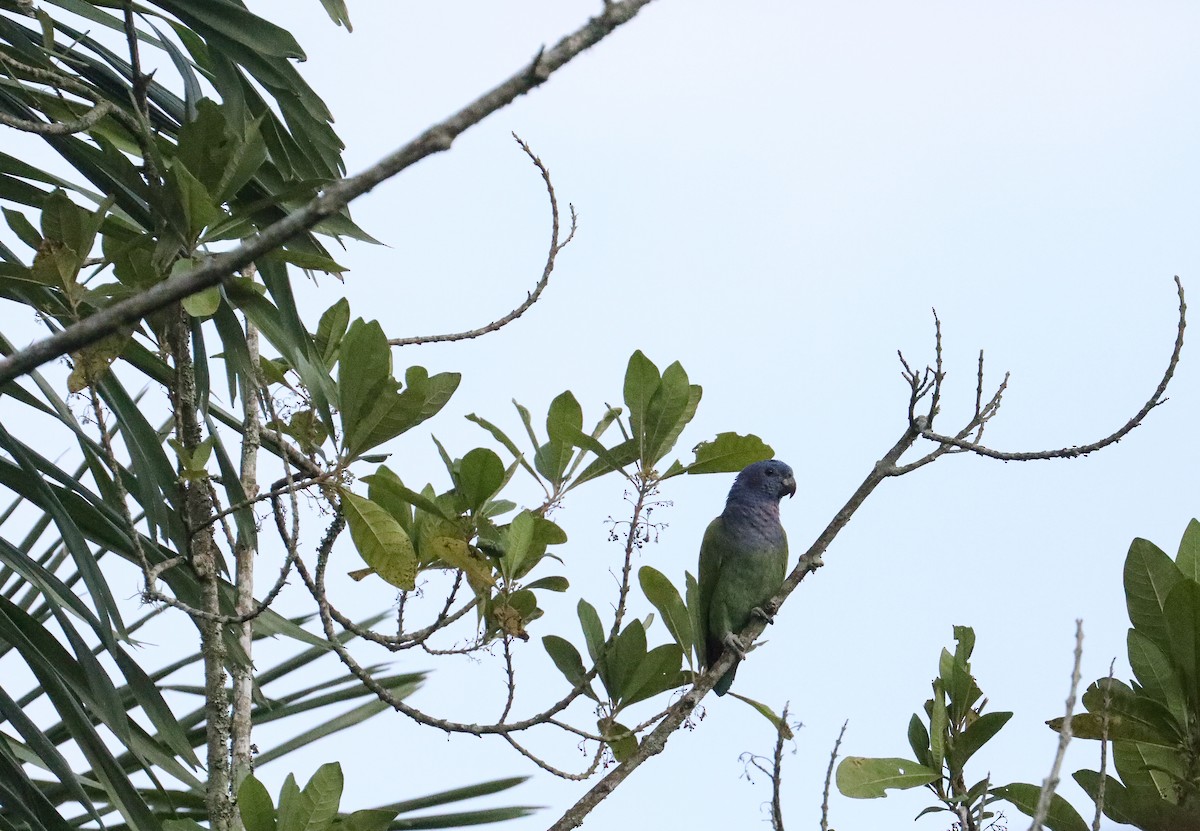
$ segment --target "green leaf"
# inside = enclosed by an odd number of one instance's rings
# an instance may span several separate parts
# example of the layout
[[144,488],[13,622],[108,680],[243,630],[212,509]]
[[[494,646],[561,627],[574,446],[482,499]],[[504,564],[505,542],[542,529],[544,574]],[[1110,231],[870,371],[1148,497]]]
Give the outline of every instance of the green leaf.
[[836,785],[843,795],[852,798],[885,798],[887,789],[908,789],[925,785],[938,780],[941,776],[941,772],[901,758],[866,758],[853,756],[844,758],[838,766],[836,773]]
[[944,648],[940,654],[939,675],[946,693],[948,708],[948,718],[952,723],[961,724],[965,719],[970,709],[983,694],[970,674],[969,667]]
[[471,511],[476,511],[501,488],[505,477],[505,466],[497,454],[485,448],[477,448],[468,452],[459,463],[457,481],[459,490]]
[[940,768],[946,757],[946,742],[949,720],[946,703],[946,696],[942,681],[938,679],[933,682],[934,696],[931,703],[930,739],[932,767]]
[[[1072,806],[1060,795],[1054,793],[1044,826],[1052,831],[1088,831],[1089,826]],[[994,795],[1009,802],[1027,815],[1035,816],[1040,796],[1041,788],[1030,784],[1015,783],[1009,785],[996,787],[991,790]]]
[[930,738],[929,733],[923,722],[915,713],[910,720],[908,734],[909,743],[918,761],[925,766],[930,766]]
[[1187,711],[1181,678],[1165,652],[1138,629],[1130,628],[1127,634],[1127,652],[1132,669],[1145,694],[1165,705],[1177,721],[1181,723],[1187,721]]
[[633,436],[638,448],[638,458],[646,458],[645,431],[646,416],[650,402],[658,388],[661,378],[658,368],[639,350],[634,352],[628,363],[624,381],[624,399],[628,412]]
[[1186,528],[1180,543],[1176,559],[1176,565],[1184,576],[1200,583],[1200,521],[1193,518]]
[[196,318],[208,318],[216,313],[221,303],[221,295],[219,286],[213,286],[183,298],[182,305],[189,315]]
[[[580,686],[587,675],[579,652],[570,642],[556,635],[548,635],[543,637],[543,646],[558,669],[572,686]],[[583,692],[594,700],[599,700],[589,684],[583,687]]]
[[[1157,745],[1174,749],[1178,747],[1178,740],[1169,737],[1159,730],[1138,719],[1120,714],[1110,714],[1106,724],[1101,713],[1080,713],[1073,716],[1071,722],[1072,737],[1080,739],[1097,740],[1106,739]],[[1049,727],[1056,732],[1060,732],[1065,721],[1064,717],[1057,717],[1046,722]]]
[[263,258],[289,264],[308,271],[318,271],[333,274],[339,274],[348,270],[342,266],[329,256],[312,252],[287,249],[275,249]]
[[338,401],[343,425],[344,443],[348,448],[354,445],[358,435],[364,431],[363,422],[368,412],[375,407],[381,398],[391,392],[388,388],[391,372],[391,354],[382,328],[377,321],[366,322],[359,318],[350,325],[341,345],[338,380]]
[[403,590],[414,590],[417,567],[417,558],[412,541],[396,519],[378,505],[345,489],[339,489],[342,499],[342,505],[353,541],[364,561],[376,571],[386,582]]
[[577,606],[577,613],[580,621],[589,655],[592,661],[597,667],[602,681],[610,693],[614,692],[608,681],[608,673],[605,660],[605,639],[601,623],[598,614],[593,606],[585,600],[581,599]]
[[1171,649],[1163,607],[1168,594],[1183,577],[1179,569],[1169,556],[1151,542],[1138,538],[1132,542],[1125,563],[1123,577],[1129,616],[1133,626],[1169,654]]
[[566,577],[558,576],[547,576],[527,584],[525,588],[531,590],[539,589],[557,592],[566,592],[569,588],[569,582]]
[[645,663],[647,655],[647,642],[644,628],[641,621],[634,619],[621,631],[605,654],[605,666],[609,676],[605,683],[608,690],[615,700],[624,700],[636,691],[631,688],[630,681],[637,676],[640,666]]
[[276,831],[276,815],[270,796],[264,785],[251,774],[244,779],[238,791],[237,805],[246,831]]
[[664,692],[682,686],[686,681],[680,675],[683,653],[677,644],[671,643],[661,645],[647,651],[643,659],[636,663],[633,671],[623,682],[621,701],[622,708],[647,699]]
[[685,598],[694,639],[695,661],[690,664],[695,668],[704,666],[706,662],[706,657],[704,653],[704,644],[706,636],[704,629],[704,611],[701,607],[701,598],[697,580],[691,573],[685,571]]
[[638,573],[640,585],[647,598],[660,614],[666,627],[683,652],[690,666],[694,666],[692,659],[692,650],[696,643],[692,622],[687,609],[678,591],[665,576],[650,566],[643,566]]
[[336,360],[342,341],[348,328],[350,317],[350,307],[346,298],[342,297],[326,310],[320,318],[314,340],[315,345],[326,365],[331,367]]
[[714,440],[696,445],[694,449],[695,461],[678,471],[679,473],[700,474],[738,472],[750,464],[773,458],[774,450],[755,435],[742,436],[731,432],[718,434]]
[[511,580],[517,578],[523,573],[522,568],[530,554],[533,541],[534,527],[534,517],[527,509],[517,515],[505,530],[502,536],[504,551],[502,562],[507,579]]
[[1181,579],[1168,593],[1162,610],[1170,649],[1168,653],[1183,682],[1185,691],[1190,697],[1193,712],[1200,711],[1200,650],[1200,583],[1190,579]]
[[[348,429],[346,445],[353,455],[358,455],[403,433],[434,415],[443,408],[459,384],[461,377],[458,373],[443,373],[430,377],[423,367],[410,367],[406,372],[405,389],[397,395],[394,381],[386,382],[384,391],[372,402],[368,402],[354,428],[353,435]],[[346,341],[344,341],[341,362],[346,360]]]
[[201,182],[182,164],[176,164],[169,169],[166,178],[182,212],[184,225],[183,232],[191,245],[201,236],[204,229],[214,224],[224,216],[224,212]]
[[406,503],[434,516],[449,521],[457,517],[435,499],[407,488],[395,473],[382,464],[373,474],[364,477],[362,481],[388,495],[379,503],[388,506],[397,501]]
[[1106,708],[1110,718],[1117,716],[1123,724],[1115,735],[1110,728],[1110,738],[1133,738],[1123,733],[1134,723],[1151,731],[1144,736],[1153,734],[1153,738],[1138,738],[1158,745],[1169,746],[1182,742],[1187,732],[1166,706],[1141,690],[1137,691],[1121,681],[1102,678],[1090,685],[1083,695],[1083,703],[1089,712],[1102,718]]
[[1144,794],[1151,794],[1155,797],[1174,801],[1179,798],[1179,786],[1193,775],[1188,756],[1177,747],[1169,748],[1139,742],[1121,741],[1112,743],[1112,762],[1119,776],[1135,797]]
[[[1144,789],[1126,788],[1120,781],[1106,775],[1103,799],[1103,813],[1117,823],[1132,825],[1144,831],[1193,831],[1197,826],[1196,819],[1179,807]],[[1079,770],[1072,776],[1080,786],[1095,802],[1099,797],[1100,776],[1097,771]]]
[[952,771],[962,771],[967,761],[1009,721],[1014,713],[1008,712],[991,712],[982,715],[971,723],[963,733],[955,738],[949,755],[951,760],[950,766]]
[[386,831],[396,817],[396,812],[373,809],[365,809],[354,812],[343,819],[341,826],[336,826],[342,831]]
[[10,228],[19,239],[32,249],[36,251],[41,247],[43,238],[23,213],[7,208],[2,208],[3,213]]
[[621,471],[639,458],[638,443],[633,439],[627,440],[611,448],[607,448],[597,440],[581,432],[582,439],[577,437],[578,444],[593,453],[598,457],[576,477],[573,484],[577,485],[613,471]]
[[337,814],[343,787],[343,776],[339,763],[326,763],[317,770],[301,792],[293,798],[291,810],[285,815],[281,808],[278,826],[278,831],[320,831],[330,825]]
[[550,442],[570,445],[576,433],[582,431],[582,409],[578,402],[570,391],[565,391],[555,398],[549,407],[546,425]]
[[646,407],[644,421],[643,460],[649,468],[659,461],[672,449],[675,439],[690,420],[700,399],[700,388],[690,386],[688,377],[681,364],[677,361],[667,367]]
[[598,719],[598,729],[612,753],[615,760],[619,763],[623,762],[635,754],[638,748],[638,741],[635,735],[625,726],[608,717]]
[[777,733],[781,733],[785,740],[793,739],[794,735],[789,725],[767,705],[737,693],[730,691],[728,694],[750,706],[770,722]]

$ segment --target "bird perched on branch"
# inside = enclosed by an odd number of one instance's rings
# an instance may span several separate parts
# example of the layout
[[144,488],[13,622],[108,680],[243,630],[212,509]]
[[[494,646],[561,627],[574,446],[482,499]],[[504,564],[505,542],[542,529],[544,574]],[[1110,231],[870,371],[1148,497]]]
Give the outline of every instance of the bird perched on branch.
[[[699,558],[700,635],[705,639],[705,666],[711,667],[726,648],[736,652],[739,662],[750,648],[736,636],[755,616],[771,620],[762,607],[781,587],[786,572],[788,553],[786,534],[780,522],[779,503],[784,494],[793,496],[797,490],[792,468],[779,460],[769,460],[752,464],[739,473],[729,493],[724,512],[710,523],[703,538]],[[718,695],[725,695],[732,683],[738,666],[736,662],[713,687]]]

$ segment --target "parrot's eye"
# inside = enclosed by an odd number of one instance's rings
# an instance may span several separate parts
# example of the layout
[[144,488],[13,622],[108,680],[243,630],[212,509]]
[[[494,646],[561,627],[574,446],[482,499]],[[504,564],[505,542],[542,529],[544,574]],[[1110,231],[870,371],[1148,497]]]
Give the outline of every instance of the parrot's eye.
[[776,470],[772,468],[769,468],[766,472],[768,476],[773,476],[777,474]]

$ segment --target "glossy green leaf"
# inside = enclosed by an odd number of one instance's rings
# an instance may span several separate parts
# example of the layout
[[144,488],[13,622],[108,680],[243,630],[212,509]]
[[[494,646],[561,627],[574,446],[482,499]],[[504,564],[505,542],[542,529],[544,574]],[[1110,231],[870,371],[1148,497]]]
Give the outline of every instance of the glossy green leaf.
[[622,682],[621,707],[628,706],[681,686],[686,683],[689,677],[681,674],[683,654],[678,645],[673,643],[658,646],[648,650],[643,659],[636,663],[633,670]]
[[634,352],[628,363],[624,381],[623,393],[634,439],[638,448],[638,457],[645,458],[646,414],[652,399],[659,386],[661,377],[658,368],[639,350]]
[[[1054,794],[1045,821],[1045,827],[1053,831],[1088,831],[1089,826],[1072,806],[1060,794]],[[1040,797],[1041,788],[1030,784],[1016,783],[992,788],[993,795],[1009,802],[1029,816],[1035,815]]]
[[694,447],[695,461],[677,472],[692,474],[701,474],[739,472],[748,465],[758,461],[766,460],[774,457],[774,450],[755,435],[742,436],[735,433],[729,432],[719,434],[712,441],[702,442]]
[[1184,689],[1191,701],[1193,712],[1200,712],[1200,583],[1190,579],[1182,579],[1171,588],[1164,602],[1162,611],[1170,647],[1168,653],[1184,684]]
[[643,460],[647,466],[654,465],[672,449],[674,441],[694,413],[700,398],[700,388],[691,386],[687,375],[680,362],[674,362],[664,370],[658,385],[646,405],[643,426]]
[[643,592],[662,617],[664,624],[682,650],[690,666],[692,666],[692,651],[696,641],[691,618],[679,592],[665,576],[650,566],[644,566],[638,571],[639,582]]
[[931,766],[930,759],[930,738],[928,730],[918,715],[914,714],[910,720],[908,730],[909,743],[919,763],[928,767]]
[[962,771],[968,760],[988,741],[998,733],[1014,714],[1010,712],[989,712],[980,716],[971,723],[963,733],[955,738],[949,754],[951,770]]
[[501,488],[505,477],[505,466],[498,456],[492,451],[485,448],[474,448],[463,457],[458,466],[458,488],[470,508],[476,511]]
[[1189,579],[1200,582],[1200,521],[1193,518],[1186,528],[1180,543],[1176,559],[1176,564],[1182,574]]
[[238,791],[237,804],[245,831],[277,831],[275,810],[268,792],[263,784],[251,774],[244,779]]
[[792,728],[771,708],[763,703],[731,691],[728,695],[747,704],[766,719],[772,726],[777,733],[781,733],[785,741],[794,738]]
[[[546,635],[542,640],[545,649],[558,669],[572,686],[578,686],[583,683],[586,674],[580,654],[576,648],[568,641],[556,635]],[[598,700],[589,683],[583,688],[583,692],[594,700]]]
[[611,694],[615,691],[609,683],[605,659],[605,638],[598,614],[593,606],[585,600],[581,599],[578,603],[577,610],[589,655],[599,672],[602,681]]
[[1177,721],[1183,723],[1186,719],[1186,704],[1182,679],[1166,653],[1140,630],[1129,628],[1127,635],[1127,654],[1135,676],[1147,696],[1165,705]]
[[[1177,806],[1152,793],[1143,790],[1127,788],[1119,781],[1110,776],[1106,776],[1103,794],[1103,811],[1105,816],[1117,823],[1132,825],[1144,831],[1191,831],[1200,826],[1195,816],[1190,816]],[[1083,790],[1095,801],[1099,796],[1100,775],[1096,772],[1089,770],[1079,770],[1072,776]]]
[[1123,577],[1129,616],[1133,626],[1169,654],[1171,647],[1163,607],[1170,591],[1184,576],[1169,556],[1151,542],[1138,538],[1131,543],[1125,563]]
[[336,359],[343,339],[348,329],[351,314],[348,300],[342,297],[327,309],[320,318],[314,340],[317,350],[324,360],[327,366],[332,366]]

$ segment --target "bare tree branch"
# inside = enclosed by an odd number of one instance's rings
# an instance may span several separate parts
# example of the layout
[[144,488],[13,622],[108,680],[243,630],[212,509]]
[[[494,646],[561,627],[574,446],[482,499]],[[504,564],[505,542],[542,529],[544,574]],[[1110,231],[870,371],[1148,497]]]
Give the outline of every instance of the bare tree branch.
[[439,342],[450,342],[474,338],[497,331],[520,317],[537,302],[548,283],[553,270],[557,254],[571,242],[577,230],[577,216],[573,205],[569,205],[571,224],[567,237],[560,242],[560,218],[556,196],[548,170],[541,160],[517,134],[513,133],[514,138],[541,173],[547,189],[552,213],[552,237],[549,251],[542,275],[532,292],[528,293],[526,300],[506,315],[478,328],[458,333],[392,339],[388,341],[391,346],[416,345]]
[[25,132],[43,135],[65,135],[85,131],[93,127],[103,118],[116,108],[110,101],[102,101],[82,116],[72,121],[54,122],[40,122],[17,118],[6,113],[0,112],[0,124]]
[[[1179,315],[1176,340],[1166,369],[1156,389],[1139,411],[1114,433],[1092,443],[1054,450],[1031,452],[1007,452],[997,451],[966,439],[964,434],[949,436],[938,434],[929,426],[922,430],[921,437],[940,444],[939,449],[956,448],[990,458],[1005,461],[1021,461],[1066,458],[1075,458],[1086,455],[1116,443],[1142,423],[1151,410],[1165,402],[1165,391],[1175,372],[1182,350],[1186,325],[1186,305],[1184,291],[1180,278],[1176,275],[1175,280],[1179,302]],[[986,419],[979,421],[980,428]]]
[[1069,693],[1066,702],[1066,714],[1059,732],[1060,738],[1052,767],[1042,786],[1033,820],[1029,831],[1040,831],[1047,816],[1055,789],[1059,783],[1061,767],[1067,747],[1072,737],[1071,725],[1081,673],[1083,634],[1082,620],[1077,618],[1074,655],[1074,662]]
[[1105,690],[1101,724],[1101,755],[1095,802],[1096,806],[1092,825],[1093,831],[1100,831],[1103,812],[1107,769],[1110,707],[1111,703],[1111,689],[1114,681],[1115,657],[1110,663],[1110,671],[1108,677],[1108,686]]
[[848,719],[843,724],[831,753],[824,783],[820,827],[821,831],[829,831],[828,818],[828,809],[829,797],[836,758],[848,724]]
[[225,280],[233,273],[333,215],[355,199],[424,158],[449,149],[460,134],[544,82],[553,73],[631,19],[652,0],[625,0],[608,4],[603,11],[553,47],[539,52],[531,64],[443,121],[435,125],[358,175],[333,182],[313,200],[228,252],[213,256],[192,270],[171,277],[141,293],[106,308],[0,361],[0,386],[49,361],[90,344],[156,310]]

